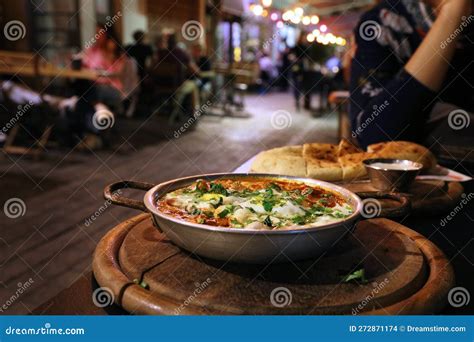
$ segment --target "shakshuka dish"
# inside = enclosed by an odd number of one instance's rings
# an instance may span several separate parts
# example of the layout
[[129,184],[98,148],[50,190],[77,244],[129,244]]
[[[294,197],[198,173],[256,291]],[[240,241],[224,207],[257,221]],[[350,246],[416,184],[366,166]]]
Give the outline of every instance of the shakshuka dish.
[[212,181],[198,180],[190,185],[168,193],[157,200],[157,208],[164,214],[194,223],[239,229],[274,230],[286,228],[302,228],[310,226],[316,226],[339,221],[351,215],[354,211],[350,204],[340,195],[317,186],[312,186],[296,181],[281,181],[270,179],[247,178],[243,180],[232,178],[223,178]]

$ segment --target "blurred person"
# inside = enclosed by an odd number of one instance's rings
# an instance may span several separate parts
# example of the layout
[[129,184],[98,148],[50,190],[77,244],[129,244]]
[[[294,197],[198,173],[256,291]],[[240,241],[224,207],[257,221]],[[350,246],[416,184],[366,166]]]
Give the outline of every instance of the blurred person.
[[145,33],[140,30],[136,30],[133,34],[134,43],[126,47],[127,54],[135,60],[137,66],[139,78],[142,80],[146,73],[147,61],[153,56],[153,51],[150,45],[144,43]]
[[[211,70],[211,63],[210,58],[203,53],[203,47],[201,43],[197,43],[192,46],[191,51],[191,55],[194,62],[200,70],[200,74],[195,76],[195,79],[200,92],[200,99],[201,103],[205,103],[211,97],[212,89],[212,78],[214,77],[209,75]],[[203,76],[202,72],[207,72],[208,74],[207,76]]]
[[[356,51],[351,67],[351,98],[350,113],[353,135],[362,146],[393,139],[428,143],[427,139],[440,140],[447,139],[446,135],[464,135],[472,137],[474,125],[454,131],[448,127],[447,117],[456,110],[461,110],[465,120],[469,122],[474,116],[466,111],[473,111],[474,101],[472,90],[474,71],[472,64],[474,48],[472,41],[473,24],[465,21],[473,21],[471,0],[384,0],[363,15],[355,30]],[[444,130],[435,131],[444,125]]]
[[166,36],[162,34],[161,34],[156,37],[154,41],[153,51],[152,66],[167,54],[167,47]]
[[104,103],[108,106],[118,111],[122,111],[122,101],[126,100],[135,89],[138,84],[137,73],[137,68],[135,62],[127,56],[122,48],[116,35],[111,31],[105,31],[96,42],[93,46],[85,50],[82,54],[82,65],[87,68],[102,72],[103,76],[99,77],[94,88],[97,101]]
[[291,65],[289,57],[290,53],[290,49],[285,44],[285,47],[281,55],[281,64],[279,74],[282,90],[288,90],[289,84],[288,80],[290,76],[290,65]]
[[309,110],[310,106],[310,94],[305,91],[304,83],[305,79],[305,73],[308,69],[309,63],[307,54],[308,46],[305,39],[306,35],[304,32],[301,32],[297,43],[294,47],[290,49],[289,58],[291,65],[291,76],[293,91],[295,102],[296,109],[300,111],[300,99],[303,94],[304,100],[304,108]]
[[260,57],[258,61],[259,65],[260,73],[260,78],[262,79],[264,87],[270,87],[274,80],[278,75],[278,71],[276,66],[273,61],[270,57],[268,53],[264,51],[265,52],[262,52]]
[[177,37],[176,33],[171,33],[168,37],[167,46],[167,50],[168,54],[164,57],[168,60],[178,64],[183,70],[183,74],[184,78],[188,78],[184,75],[198,75],[200,71],[199,67],[196,64],[188,53],[183,47],[178,44]]
[[198,43],[192,46],[191,51],[191,55],[193,59],[193,60],[200,70],[201,71],[210,71],[211,69],[211,62],[209,57],[204,54],[203,53],[203,48],[202,44]]

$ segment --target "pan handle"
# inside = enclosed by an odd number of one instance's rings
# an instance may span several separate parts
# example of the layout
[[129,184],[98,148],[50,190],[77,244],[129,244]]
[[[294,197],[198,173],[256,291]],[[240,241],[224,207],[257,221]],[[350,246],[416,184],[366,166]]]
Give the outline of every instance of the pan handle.
[[120,195],[115,192],[126,188],[142,190],[147,191],[156,185],[149,183],[133,181],[121,181],[108,185],[104,190],[104,198],[108,200],[113,204],[126,207],[140,210],[146,212],[148,211],[146,207],[142,201],[131,199]]
[[405,194],[399,193],[390,192],[374,191],[369,192],[358,192],[356,193],[360,198],[365,199],[389,199],[394,200],[400,203],[400,205],[392,208],[381,208],[380,203],[374,203],[375,208],[370,209],[367,202],[367,208],[364,210],[368,210],[378,213],[374,217],[396,218],[408,215],[411,211],[411,200],[410,196]]

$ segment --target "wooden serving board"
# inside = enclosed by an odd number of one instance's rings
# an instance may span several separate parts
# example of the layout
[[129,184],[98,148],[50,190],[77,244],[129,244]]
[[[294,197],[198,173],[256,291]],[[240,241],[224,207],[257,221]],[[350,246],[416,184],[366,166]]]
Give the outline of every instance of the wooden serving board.
[[[438,180],[416,180],[405,193],[411,195],[412,207],[412,212],[415,214],[430,215],[438,215],[442,213],[447,212],[459,203],[464,190],[462,185],[458,182],[449,182]],[[359,182],[340,184],[344,187],[354,192],[360,192],[379,191],[373,187],[370,181],[366,181],[364,182]],[[382,200],[382,206],[390,207],[397,204],[388,200]]]
[[[234,264],[200,258],[178,248],[154,227],[149,214],[141,214],[115,227],[99,243],[94,254],[93,269],[95,277],[101,287],[106,287],[113,292],[116,303],[133,314],[370,314],[428,314],[438,312],[445,305],[448,291],[454,284],[453,271],[448,261],[439,249],[424,237],[408,228],[387,219],[372,219],[359,222],[355,230],[342,239],[327,253],[318,258],[295,263],[260,265]],[[346,283],[341,280],[344,276],[363,267],[368,283],[356,281]]]

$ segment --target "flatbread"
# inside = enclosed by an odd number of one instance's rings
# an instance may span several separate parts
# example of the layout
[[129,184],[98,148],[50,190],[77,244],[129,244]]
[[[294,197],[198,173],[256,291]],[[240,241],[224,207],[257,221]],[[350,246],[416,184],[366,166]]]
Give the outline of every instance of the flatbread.
[[350,142],[346,139],[342,139],[339,144],[337,150],[336,155],[337,153],[337,157],[341,157],[348,154],[363,152],[363,150],[359,148]]
[[363,160],[378,157],[374,153],[360,152],[359,153],[347,154],[343,156],[338,158],[339,163],[342,170],[342,181],[348,181],[361,178],[368,176],[367,175],[366,169],[363,163]]
[[327,181],[338,181],[342,179],[342,170],[337,159],[337,146],[332,144],[322,143],[303,144],[303,156],[306,161],[306,176],[309,177]]
[[383,158],[406,159],[423,164],[423,169],[429,169],[434,168],[437,164],[436,158],[432,152],[423,146],[415,143],[404,141],[391,141],[389,142],[385,142],[369,145],[366,151],[370,152],[377,153],[379,158]]
[[374,144],[369,146],[366,153],[346,140],[342,140],[338,145],[323,143],[308,143],[301,146],[290,146],[277,148],[259,153],[251,166],[251,172],[268,173],[302,177],[308,177],[328,181],[349,181],[366,177],[367,175],[363,160],[375,158],[387,158],[406,159],[422,163],[425,169],[435,167],[437,163],[436,158],[427,148],[414,143],[403,141],[393,141]]
[[303,146],[287,146],[264,151],[258,154],[251,167],[251,172],[262,173],[268,173],[293,176],[304,177],[306,176],[306,162],[302,156]]

